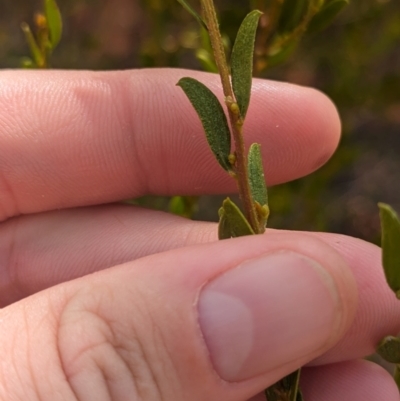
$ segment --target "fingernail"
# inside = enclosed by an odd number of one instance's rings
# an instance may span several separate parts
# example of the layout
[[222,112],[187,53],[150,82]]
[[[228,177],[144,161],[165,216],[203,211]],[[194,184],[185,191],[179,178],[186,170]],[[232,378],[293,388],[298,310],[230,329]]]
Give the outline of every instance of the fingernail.
[[228,271],[205,286],[200,295],[198,304],[199,322],[213,364],[220,377],[228,381],[238,381],[248,379],[270,371],[290,362],[306,356],[325,345],[329,340],[340,318],[338,311],[339,297],[333,280],[328,272],[315,261],[296,253],[283,251],[245,262],[237,268]]

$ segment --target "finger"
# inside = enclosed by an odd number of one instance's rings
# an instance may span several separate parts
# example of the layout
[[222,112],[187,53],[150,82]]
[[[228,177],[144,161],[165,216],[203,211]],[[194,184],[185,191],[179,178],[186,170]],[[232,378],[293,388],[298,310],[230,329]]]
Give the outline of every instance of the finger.
[[0,225],[0,308],[49,287],[129,261],[145,256],[188,245],[217,240],[215,225],[206,223],[192,221],[165,213],[120,204],[64,210],[21,216],[10,219]]
[[302,371],[301,387],[305,400],[310,401],[374,401],[378,400],[393,401],[399,401],[399,391],[393,379],[388,372],[378,365],[374,363],[363,360],[352,361],[318,367],[319,368],[307,368]]
[[265,393],[259,393],[259,394],[253,397],[249,400],[247,401],[266,401],[266,398]]
[[130,399],[170,401],[184,399],[218,401],[222,399],[236,401],[247,400],[278,379],[329,349],[346,331],[353,318],[357,300],[355,283],[349,268],[333,249],[314,237],[273,233],[267,243],[263,237],[244,238],[179,249],[148,257],[58,286],[0,310],[0,350],[2,357],[0,368],[0,399],[40,399],[45,401],[57,398],[88,400],[112,399],[116,401]]
[[[219,78],[215,75],[183,70],[164,69],[117,72],[64,72],[4,71],[0,78],[0,220],[15,215],[69,207],[110,202],[146,194],[192,194],[236,192],[235,182],[219,167],[207,145],[198,117],[181,89],[175,85],[181,77],[188,75],[198,78],[221,96]],[[252,100],[245,127],[246,142],[260,142],[263,146],[267,181],[271,185],[300,177],[313,171],[324,163],[335,150],[339,138],[340,124],[336,110],[330,101],[318,91],[287,84],[256,80]]]
[[340,235],[322,234],[312,234],[325,241],[338,251],[350,266],[356,279],[359,293],[359,304],[355,320],[344,338],[331,350],[313,363],[322,364],[342,361],[364,357],[374,353],[379,342],[387,335],[397,335],[400,331],[400,302],[389,288],[385,278],[381,260],[381,248],[361,240]]
[[[2,260],[0,267],[0,305],[4,306],[54,285],[151,254],[185,246],[217,240],[216,224],[195,222],[158,212],[154,212],[126,206],[108,206],[53,212],[40,215],[24,216],[4,222],[0,229],[0,253]],[[300,238],[305,235],[315,235],[339,252],[351,268],[356,278],[359,291],[359,306],[354,322],[344,338],[328,353],[312,363],[324,364],[359,358],[372,354],[382,338],[389,334],[396,335],[400,330],[400,304],[387,286],[382,267],[380,249],[374,245],[354,238],[333,234],[296,233]],[[269,243],[271,236],[269,232],[264,239],[265,243]]]

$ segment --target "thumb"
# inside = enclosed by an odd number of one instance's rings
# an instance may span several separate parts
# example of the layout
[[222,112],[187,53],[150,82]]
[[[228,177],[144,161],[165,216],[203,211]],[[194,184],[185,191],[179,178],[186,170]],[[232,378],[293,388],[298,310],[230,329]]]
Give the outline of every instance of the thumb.
[[55,399],[133,401],[172,401],[188,399],[202,401],[246,401],[280,378],[325,352],[339,340],[352,321],[356,305],[356,286],[350,270],[338,254],[323,242],[305,234],[272,233],[267,236],[242,238],[176,250],[151,256],[55,287],[4,309],[0,312],[0,351],[2,355],[0,366],[0,399],[51,400]]

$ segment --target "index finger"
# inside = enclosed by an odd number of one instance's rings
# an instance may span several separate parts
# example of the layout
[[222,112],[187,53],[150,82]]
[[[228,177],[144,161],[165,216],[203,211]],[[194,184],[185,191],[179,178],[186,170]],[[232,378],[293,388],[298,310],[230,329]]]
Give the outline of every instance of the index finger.
[[[236,190],[234,181],[219,167],[207,145],[200,121],[180,88],[175,85],[181,77],[189,75],[200,80],[221,96],[219,78],[215,75],[190,71],[165,69],[109,72],[47,71],[4,71],[0,76],[0,219],[23,213],[32,213],[53,209],[104,203],[147,194],[210,194],[232,192]],[[255,80],[252,101],[245,126],[246,143],[257,142],[262,143],[267,181],[271,185],[300,177],[313,171],[326,161],[337,146],[340,130],[340,124],[336,110],[328,98],[317,91],[283,83]]]

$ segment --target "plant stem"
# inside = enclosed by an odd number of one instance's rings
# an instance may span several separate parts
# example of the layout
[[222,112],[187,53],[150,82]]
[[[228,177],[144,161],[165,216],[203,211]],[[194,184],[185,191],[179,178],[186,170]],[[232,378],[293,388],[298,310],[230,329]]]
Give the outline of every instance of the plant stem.
[[221,79],[224,93],[226,97],[229,96],[234,97],[232,88],[230,80],[230,75],[223,44],[218,22],[216,11],[212,0],[201,0],[201,2],[205,19],[209,32],[210,40],[213,50],[215,60]]
[[268,44],[272,35],[278,24],[284,0],[274,0],[270,2],[268,8],[264,0],[259,0],[256,8],[265,13],[261,16],[260,23],[260,28],[257,36],[255,48],[255,74],[259,73],[266,69],[267,65],[268,51]]
[[320,0],[311,0],[308,7],[306,14],[298,26],[290,32],[282,36],[277,35],[271,43],[268,43],[278,23],[284,0],[273,0],[268,11],[262,6],[263,0],[259,0],[260,4],[256,7],[264,12],[261,22],[261,28],[257,39],[255,55],[256,56],[255,71],[259,73],[266,70],[269,65],[269,57],[279,51],[291,42],[295,40],[299,40],[307,30],[309,24],[315,15],[320,11],[323,4]]
[[297,39],[298,41],[306,31],[309,24],[314,16],[320,11],[321,7],[321,3],[319,0],[315,0],[310,2],[307,12],[300,24],[291,32],[287,35],[280,37],[276,42],[271,45],[273,46],[269,49],[269,53],[273,53],[277,49],[283,48],[286,45],[291,41]]
[[235,145],[235,154],[236,158],[235,169],[238,185],[240,197],[244,206],[246,216],[251,226],[256,234],[264,232],[260,226],[250,190],[246,151],[243,138],[243,120],[237,110],[237,105],[231,83],[229,67],[228,66],[215,8],[212,0],[201,0],[204,17],[208,29],[215,60],[221,79],[225,100],[228,110],[232,133]]

